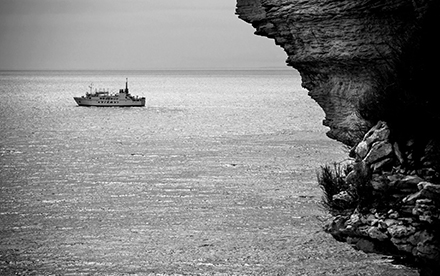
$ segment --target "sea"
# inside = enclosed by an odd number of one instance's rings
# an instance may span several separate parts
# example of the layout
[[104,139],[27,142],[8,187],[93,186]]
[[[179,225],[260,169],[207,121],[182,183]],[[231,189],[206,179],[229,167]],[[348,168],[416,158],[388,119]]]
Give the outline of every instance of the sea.
[[[320,166],[345,159],[348,151],[340,144],[326,137],[327,128],[321,125],[326,115],[301,86],[301,76],[294,70],[176,71],[0,71],[0,275],[416,275],[413,271],[393,263],[386,257],[354,251],[349,245],[338,242],[322,230],[327,214],[320,204],[322,194],[316,182],[316,173]],[[79,107],[72,97],[85,95],[91,85],[115,92],[124,87],[127,78],[131,95],[147,97],[146,107]]]

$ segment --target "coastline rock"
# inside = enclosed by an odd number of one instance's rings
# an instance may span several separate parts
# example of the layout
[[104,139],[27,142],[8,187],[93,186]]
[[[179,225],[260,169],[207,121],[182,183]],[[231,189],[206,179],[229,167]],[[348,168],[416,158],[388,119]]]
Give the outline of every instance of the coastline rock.
[[364,159],[369,151],[369,144],[364,140],[362,140],[355,148],[355,156],[353,156],[360,160]]
[[[401,258],[408,258],[414,261],[423,275],[435,275],[430,273],[440,264],[440,237],[438,231],[434,231],[440,224],[440,185],[429,182],[418,175],[405,174],[403,169],[399,168],[402,164],[397,156],[396,149],[389,140],[389,135],[377,135],[377,127],[368,132],[356,148],[356,158],[352,165],[353,169],[344,179],[353,187],[371,187],[371,192],[363,190],[362,196],[368,197],[368,200],[359,200],[358,207],[350,214],[346,214],[345,220],[343,215],[338,218],[339,224],[333,224],[329,233],[350,244],[355,248],[370,253],[372,252],[386,254]],[[383,161],[393,164],[393,170],[384,170]],[[343,190],[335,197],[340,198],[346,194]],[[381,129],[385,129],[387,124],[381,123]],[[370,184],[365,184],[366,180]]]
[[439,202],[440,202],[440,185],[436,185],[428,182],[419,182],[418,184],[418,188],[419,188],[423,197]]
[[341,206],[345,206],[347,207],[351,206],[354,200],[352,196],[346,191],[343,191],[337,194],[332,197],[333,202]]
[[394,164],[395,160],[392,158],[386,158],[373,164],[371,164],[371,168],[373,172],[377,172],[382,170],[386,167],[390,167],[389,166]]
[[384,241],[388,239],[389,238],[387,234],[380,230],[376,227],[373,227],[369,228],[367,233],[370,238],[375,239],[380,241]]
[[369,165],[382,160],[387,157],[392,153],[393,153],[393,148],[391,144],[385,141],[378,141],[373,144],[369,153],[365,156],[364,161]]
[[371,145],[376,142],[381,141],[385,141],[389,140],[390,130],[386,122],[382,121],[380,121],[366,133],[363,139],[367,144],[367,145]]
[[273,39],[275,43],[284,49],[288,56],[286,63],[296,69],[301,73],[303,87],[309,90],[309,94],[322,107],[326,114],[323,124],[331,128],[327,136],[349,145],[354,145],[372,125],[359,115],[359,101],[364,95],[375,91],[377,77],[383,75],[382,68],[386,68],[395,57],[402,45],[412,45],[419,35],[417,28],[427,12],[433,0],[411,1],[390,0],[374,3],[370,1],[300,0],[237,0],[236,14],[241,19],[251,24],[256,29],[255,34]]
[[351,190],[339,192],[331,198],[342,203],[353,199],[356,206],[335,214],[325,229],[338,240],[346,242],[363,251],[380,253],[406,259],[417,266],[422,275],[435,275],[440,269],[440,240],[438,228],[440,224],[440,138],[435,132],[440,120],[439,97],[431,88],[436,72],[432,69],[438,62],[438,50],[434,42],[440,4],[434,0],[405,1],[399,0],[370,1],[330,0],[237,0],[237,15],[256,29],[255,34],[273,39],[288,55],[287,64],[297,69],[301,75],[303,87],[309,90],[309,95],[321,106],[325,113],[324,125],[329,127],[328,136],[351,147],[350,157],[354,158],[351,172],[344,178]]

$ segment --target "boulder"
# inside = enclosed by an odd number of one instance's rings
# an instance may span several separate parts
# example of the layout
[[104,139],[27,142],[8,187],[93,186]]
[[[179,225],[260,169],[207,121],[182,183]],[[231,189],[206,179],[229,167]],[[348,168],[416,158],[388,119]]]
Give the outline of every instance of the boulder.
[[371,168],[373,172],[377,172],[381,171],[386,170],[386,168],[390,167],[394,162],[394,158],[386,158],[382,160],[375,163],[371,164]]
[[383,241],[387,240],[389,238],[387,234],[383,232],[376,227],[370,227],[368,230],[368,236],[371,238],[376,240]]
[[336,205],[340,206],[344,206],[347,208],[353,204],[354,199],[347,191],[344,191],[332,196],[332,200]]
[[418,184],[419,189],[421,188],[422,197],[423,197],[434,200],[435,201],[440,202],[440,185],[434,184],[427,182],[419,182]]
[[393,183],[393,187],[397,190],[404,193],[405,194],[411,194],[416,192],[419,191],[418,184],[423,181],[423,179],[415,175],[410,175],[398,180]]
[[388,141],[389,135],[390,135],[390,131],[386,122],[380,121],[377,124],[367,132],[363,140],[369,146],[376,142],[381,141]]
[[357,160],[361,160],[364,159],[369,151],[369,146],[366,141],[363,140],[356,146],[355,151],[355,157]]
[[399,239],[403,238],[408,237],[416,232],[416,228],[410,225],[408,226],[397,224],[398,225],[395,224],[388,227],[388,232],[392,238]]
[[379,141],[377,142],[376,142],[372,145],[371,149],[364,159],[364,162],[369,165],[382,160],[389,156],[393,153],[393,148],[391,144],[389,142],[385,141]]

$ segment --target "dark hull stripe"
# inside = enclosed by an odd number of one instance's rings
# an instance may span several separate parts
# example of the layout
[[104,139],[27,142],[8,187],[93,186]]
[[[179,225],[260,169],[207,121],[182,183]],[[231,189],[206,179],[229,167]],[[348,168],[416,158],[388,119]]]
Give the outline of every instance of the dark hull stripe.
[[78,104],[79,106],[96,107],[143,107],[146,105],[101,105],[85,104]]

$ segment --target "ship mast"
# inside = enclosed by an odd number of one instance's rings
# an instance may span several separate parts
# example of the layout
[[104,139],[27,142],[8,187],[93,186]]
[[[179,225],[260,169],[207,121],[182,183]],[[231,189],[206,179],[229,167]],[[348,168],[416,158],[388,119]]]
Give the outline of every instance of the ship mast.
[[126,78],[126,89],[125,90],[127,94],[128,92],[128,78]]

